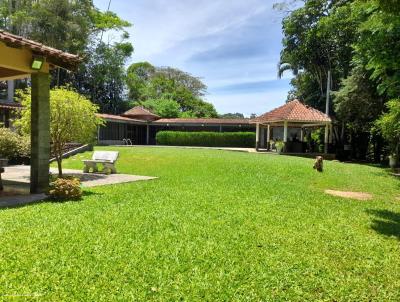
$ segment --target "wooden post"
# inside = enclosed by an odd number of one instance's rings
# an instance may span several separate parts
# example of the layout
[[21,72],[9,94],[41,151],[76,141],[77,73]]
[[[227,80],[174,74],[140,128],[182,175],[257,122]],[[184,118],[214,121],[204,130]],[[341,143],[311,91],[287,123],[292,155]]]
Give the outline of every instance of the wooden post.
[[301,130],[301,134],[300,141],[303,142],[304,142],[304,129],[302,126]]
[[147,124],[146,133],[146,145],[149,145],[150,143],[150,126],[151,125]]
[[256,125],[256,150],[260,149],[259,148],[259,143],[260,129],[260,125],[258,122]]
[[270,128],[270,124],[268,124],[267,129],[267,150],[271,149],[270,148],[270,131],[271,133]]
[[288,135],[288,122],[286,121],[284,121],[284,138],[283,136],[284,146],[283,151],[286,152],[287,137]]
[[50,79],[49,74],[40,72],[32,74],[31,79],[32,86],[31,99],[31,190],[32,193],[43,193],[48,190],[49,182],[49,169],[50,147],[50,97],[49,93],[50,87]]
[[7,99],[9,102],[13,102],[14,98],[14,80],[8,80],[7,83]]

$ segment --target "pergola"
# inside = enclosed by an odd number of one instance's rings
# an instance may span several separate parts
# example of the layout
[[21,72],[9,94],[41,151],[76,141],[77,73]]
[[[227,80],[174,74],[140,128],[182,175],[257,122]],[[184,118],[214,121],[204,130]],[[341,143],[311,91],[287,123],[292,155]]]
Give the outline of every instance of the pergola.
[[31,193],[38,193],[45,192],[49,184],[50,133],[50,105],[49,101],[50,79],[49,73],[51,69],[58,67],[71,70],[77,67],[81,60],[78,56],[66,53],[25,38],[0,30],[0,81],[20,79],[31,77],[31,177]]
[[288,134],[289,130],[295,128],[300,130],[300,136],[299,143],[304,142],[304,129],[308,128],[325,127],[325,133],[324,141],[325,145],[325,153],[328,153],[328,146],[332,141],[332,121],[329,116],[316,109],[309,107],[297,100],[293,100],[284,105],[262,115],[252,120],[252,122],[256,124],[256,149],[263,148],[270,149],[271,133],[274,128],[283,128],[283,137],[282,139],[285,145],[284,151],[288,153],[288,143],[289,145]]

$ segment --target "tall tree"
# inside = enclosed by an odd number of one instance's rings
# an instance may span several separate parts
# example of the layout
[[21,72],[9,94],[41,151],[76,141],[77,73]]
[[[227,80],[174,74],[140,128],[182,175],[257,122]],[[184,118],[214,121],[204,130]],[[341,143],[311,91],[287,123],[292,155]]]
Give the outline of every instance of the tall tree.
[[[91,103],[88,99],[67,87],[63,87],[54,89],[50,91],[50,133],[52,152],[56,158],[58,165],[59,177],[62,177],[62,157],[65,149],[65,145],[70,142],[91,143],[95,141],[97,128],[104,122],[96,116],[98,110],[97,106]],[[15,122],[20,129],[24,133],[29,135],[31,126],[31,99],[30,90],[18,92],[20,100],[24,106],[21,112],[21,118]]]
[[195,77],[183,71],[169,67],[155,67],[146,62],[132,64],[128,69],[127,83],[129,88],[129,95],[135,103],[143,105],[154,104],[154,100],[171,100],[177,103],[180,107],[181,117],[217,117],[217,113],[213,105],[204,101],[202,98],[206,93],[207,86],[202,82],[200,78]]
[[[129,37],[124,28],[131,26],[129,22],[122,20],[112,11],[102,12],[94,6],[93,0],[82,0],[78,1],[64,0],[9,0],[0,2],[0,27],[19,35],[27,37],[64,51],[80,54],[85,60],[77,72],[71,74],[61,69],[57,69],[52,72],[52,86],[61,86],[69,84],[98,104],[103,112],[117,113],[121,111],[124,104],[125,93],[125,63],[133,51],[133,46],[125,40]],[[111,31],[122,32],[122,41],[104,43],[101,38],[104,32]]]
[[93,48],[90,55],[77,73],[73,75],[72,81],[77,90],[82,94],[90,98],[94,103],[99,105],[101,112],[118,114],[126,110],[127,104],[127,98],[125,94],[125,83],[126,75],[125,66],[126,62],[133,52],[133,48],[131,44],[124,41],[112,44],[106,44],[102,42]]
[[296,76],[292,83],[294,89],[293,93],[299,97],[304,96],[307,103],[320,109],[325,108],[326,87],[328,71],[332,73],[332,89],[338,89],[341,79],[347,76],[351,70],[352,46],[356,36],[356,30],[351,15],[350,1],[306,0],[303,6],[293,11],[283,19],[283,48],[279,65],[279,75],[288,70],[292,70]]

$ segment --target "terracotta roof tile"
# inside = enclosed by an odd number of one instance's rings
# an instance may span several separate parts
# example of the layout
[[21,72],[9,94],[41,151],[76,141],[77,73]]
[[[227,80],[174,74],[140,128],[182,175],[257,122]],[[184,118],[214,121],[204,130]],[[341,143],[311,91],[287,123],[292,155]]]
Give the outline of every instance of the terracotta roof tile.
[[97,116],[106,120],[122,121],[129,122],[145,123],[145,121],[143,120],[139,120],[126,117],[116,115],[106,114],[97,114]]
[[129,110],[122,114],[122,116],[131,118],[140,119],[138,120],[152,121],[156,120],[160,118],[159,116],[140,106],[137,106]]
[[22,108],[22,105],[20,103],[4,101],[0,101],[0,108],[3,109],[18,109]]
[[325,114],[318,110],[308,106],[302,103],[298,100],[293,101],[289,102],[284,105],[262,115],[252,120],[252,122],[258,122],[262,123],[283,121],[304,122],[331,122],[331,119]]
[[250,119],[229,119],[209,118],[175,118],[171,119],[160,119],[154,122],[156,124],[250,124]]
[[72,69],[76,67],[82,60],[79,56],[61,51],[61,50],[56,49],[26,38],[12,34],[2,30],[0,30],[0,41],[4,42],[7,45],[13,47],[25,47],[32,51],[35,55],[41,55],[45,56],[48,62],[59,67],[63,67],[68,69]]

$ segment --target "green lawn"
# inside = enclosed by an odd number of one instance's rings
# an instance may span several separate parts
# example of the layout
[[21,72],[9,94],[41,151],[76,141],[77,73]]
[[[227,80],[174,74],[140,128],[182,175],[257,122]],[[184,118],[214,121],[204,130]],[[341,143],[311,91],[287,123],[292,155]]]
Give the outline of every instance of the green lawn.
[[[0,301],[115,301],[303,301],[310,300],[333,301],[400,301],[400,199],[400,182],[389,175],[385,170],[371,166],[326,162],[324,174],[319,174],[312,169],[313,160],[291,157],[221,151],[166,148],[107,148],[100,149],[120,151],[119,172],[160,177],[156,180],[88,189],[82,201],[59,203],[48,202],[19,208],[0,210]],[[354,201],[328,196],[322,192],[326,189],[361,191],[372,193],[375,198],[370,201]],[[90,152],[65,161],[66,168],[82,168],[81,159],[90,157]],[[38,294],[38,298],[11,298],[3,295],[21,295]]]

